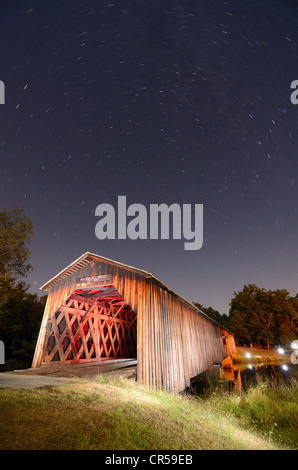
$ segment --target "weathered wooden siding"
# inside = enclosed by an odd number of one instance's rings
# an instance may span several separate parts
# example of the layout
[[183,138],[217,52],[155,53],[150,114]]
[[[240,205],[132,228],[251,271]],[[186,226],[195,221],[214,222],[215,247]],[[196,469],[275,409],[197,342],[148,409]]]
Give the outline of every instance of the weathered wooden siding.
[[226,354],[226,356],[232,356],[236,354],[237,354],[237,352],[234,337],[231,333],[223,328],[221,330],[223,335],[225,339],[224,344],[225,342],[224,347]]
[[189,385],[190,379],[214,364],[221,361],[226,357],[227,353],[222,340],[222,328],[177,295],[167,289],[153,277],[142,272],[120,266],[106,261],[95,260],[53,285],[50,289],[34,357],[32,367],[39,367],[43,357],[45,345],[46,329],[49,319],[76,288],[76,282],[78,277],[94,276],[100,274],[110,274],[112,283],[130,306],[137,314],[137,378],[139,382],[155,388],[161,388],[173,391],[180,391]]
[[151,281],[147,287],[146,292],[148,298],[143,316],[144,320],[143,343],[143,355],[142,359],[143,371],[141,381],[147,385],[174,391],[180,391],[189,385],[190,379],[214,364],[223,360],[226,355],[223,345],[220,327],[212,322],[203,315],[193,309],[173,294],[167,292]]

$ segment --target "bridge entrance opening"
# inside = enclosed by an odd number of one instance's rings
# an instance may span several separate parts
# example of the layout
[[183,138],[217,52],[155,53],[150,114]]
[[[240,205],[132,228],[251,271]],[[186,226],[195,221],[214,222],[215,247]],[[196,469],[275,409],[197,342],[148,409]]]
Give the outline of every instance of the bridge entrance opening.
[[137,315],[112,284],[98,287],[81,288],[74,290],[64,303],[51,315],[46,328],[46,337],[43,363],[69,363],[100,362],[105,360],[130,358],[135,360],[137,356]]

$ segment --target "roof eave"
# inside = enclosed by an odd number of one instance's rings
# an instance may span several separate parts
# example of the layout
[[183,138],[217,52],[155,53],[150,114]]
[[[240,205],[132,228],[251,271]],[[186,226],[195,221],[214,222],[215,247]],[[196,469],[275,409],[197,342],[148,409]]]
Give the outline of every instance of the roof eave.
[[213,319],[209,317],[206,313],[199,309],[192,303],[170,288],[162,281],[149,272],[144,270],[139,269],[111,259],[92,253],[88,251],[82,255],[48,281],[42,286],[41,286],[39,290],[48,291],[51,286],[60,281],[58,280],[67,276],[62,276],[69,272],[72,274],[80,269],[89,262],[83,263],[88,257],[92,257],[94,259],[100,260],[137,272],[150,278],[156,282],[166,290],[179,298],[190,306],[196,311],[220,327],[234,336],[234,334],[226,328],[221,325]]

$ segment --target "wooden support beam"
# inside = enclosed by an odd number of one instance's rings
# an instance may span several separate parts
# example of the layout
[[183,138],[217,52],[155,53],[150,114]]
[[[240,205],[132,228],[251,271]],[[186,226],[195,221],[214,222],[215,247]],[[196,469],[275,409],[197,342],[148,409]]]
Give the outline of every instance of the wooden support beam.
[[137,316],[136,314],[133,320],[132,320],[128,327],[130,329],[133,325],[137,318]]
[[120,312],[126,304],[126,302],[124,301],[122,302],[121,302],[120,306],[109,322],[109,324],[113,322],[116,318]]
[[85,319],[88,314],[93,308],[96,304],[98,299],[100,298],[98,297],[96,297],[93,301],[92,303],[83,316],[81,317],[80,322],[81,322]]
[[63,362],[65,359],[63,349],[60,341],[59,340],[59,332],[57,327],[56,320],[55,316],[53,316],[52,321],[52,326],[54,334],[56,340],[56,344],[60,358],[61,361]]
[[[73,309],[75,308],[66,307],[62,306],[60,310],[67,311],[70,313],[76,313],[79,315],[83,315],[87,312],[84,310],[82,310],[78,308]],[[97,313],[92,311],[88,314],[92,317],[98,316],[100,319],[107,320],[109,321],[111,317],[108,315],[101,313]],[[130,322],[130,320],[115,318],[114,321],[117,322],[123,322],[129,324]]]

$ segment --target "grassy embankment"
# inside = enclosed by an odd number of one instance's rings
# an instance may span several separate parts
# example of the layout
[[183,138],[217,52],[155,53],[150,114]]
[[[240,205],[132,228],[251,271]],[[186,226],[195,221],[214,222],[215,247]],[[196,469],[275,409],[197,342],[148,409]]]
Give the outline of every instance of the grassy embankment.
[[205,398],[199,398],[172,394],[160,391],[153,391],[138,385],[132,380],[113,380],[100,376],[94,381],[81,380],[74,384],[36,389],[0,390],[0,426],[1,432],[0,449],[75,449],[138,450],[147,449],[151,450],[232,449],[283,449],[297,446],[297,421],[297,384],[277,389],[268,387],[263,384],[241,396],[215,391]]

